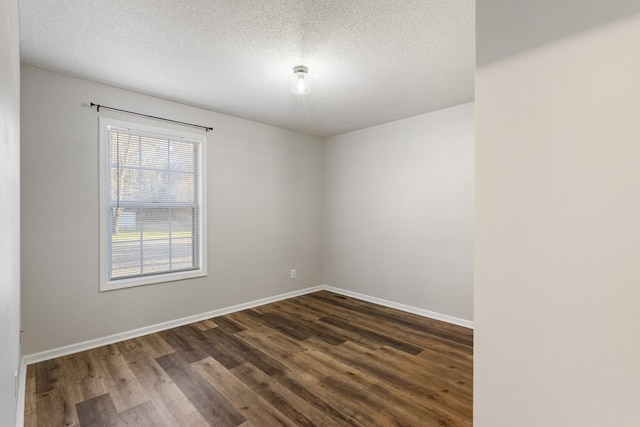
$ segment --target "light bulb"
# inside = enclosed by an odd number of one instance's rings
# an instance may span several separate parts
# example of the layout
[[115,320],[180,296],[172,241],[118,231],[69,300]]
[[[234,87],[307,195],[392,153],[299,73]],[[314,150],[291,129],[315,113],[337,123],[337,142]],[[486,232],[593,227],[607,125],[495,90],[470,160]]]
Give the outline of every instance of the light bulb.
[[312,77],[308,73],[308,67],[300,65],[293,68],[293,75],[289,79],[289,85],[292,93],[299,95],[307,95],[312,91],[314,86]]
[[307,92],[307,87],[305,83],[305,80],[304,75],[300,74],[298,77],[294,92],[295,93],[300,95],[308,93]]

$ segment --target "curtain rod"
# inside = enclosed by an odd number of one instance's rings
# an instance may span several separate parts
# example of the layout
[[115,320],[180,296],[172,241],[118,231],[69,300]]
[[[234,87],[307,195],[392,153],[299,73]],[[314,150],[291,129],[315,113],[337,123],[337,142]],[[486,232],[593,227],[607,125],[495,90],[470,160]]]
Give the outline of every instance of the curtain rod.
[[183,122],[165,118],[135,112],[116,108],[106,106],[98,104],[91,102],[89,107],[96,107],[98,113],[101,108],[133,115],[169,122],[192,127],[203,129],[207,132],[211,131],[214,129],[211,127],[184,122]]

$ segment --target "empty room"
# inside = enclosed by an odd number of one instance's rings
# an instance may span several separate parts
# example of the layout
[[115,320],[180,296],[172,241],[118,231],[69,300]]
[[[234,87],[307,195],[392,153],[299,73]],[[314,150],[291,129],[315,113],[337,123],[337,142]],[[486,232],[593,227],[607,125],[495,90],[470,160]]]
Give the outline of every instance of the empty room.
[[0,0],[0,425],[5,426],[573,426],[638,426],[640,326],[640,37],[640,3],[632,0],[543,2],[529,0],[251,1],[110,1]]

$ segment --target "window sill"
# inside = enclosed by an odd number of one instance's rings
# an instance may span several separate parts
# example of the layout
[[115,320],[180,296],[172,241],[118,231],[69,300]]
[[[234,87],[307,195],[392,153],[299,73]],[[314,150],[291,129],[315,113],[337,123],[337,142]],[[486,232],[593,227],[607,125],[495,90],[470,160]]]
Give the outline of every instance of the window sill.
[[107,281],[101,281],[100,286],[100,292],[104,292],[109,291],[134,287],[182,280],[200,277],[205,277],[208,273],[203,269],[198,270],[182,272],[168,273],[156,275],[126,279]]

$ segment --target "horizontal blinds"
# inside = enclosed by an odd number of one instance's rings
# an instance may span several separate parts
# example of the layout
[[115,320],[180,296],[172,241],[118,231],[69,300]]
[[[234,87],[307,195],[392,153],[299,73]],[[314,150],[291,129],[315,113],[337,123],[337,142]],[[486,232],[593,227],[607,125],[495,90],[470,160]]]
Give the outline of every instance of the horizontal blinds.
[[199,268],[199,220],[198,191],[199,141],[152,134],[108,126],[108,179],[109,263],[109,276],[111,280],[190,270]]

